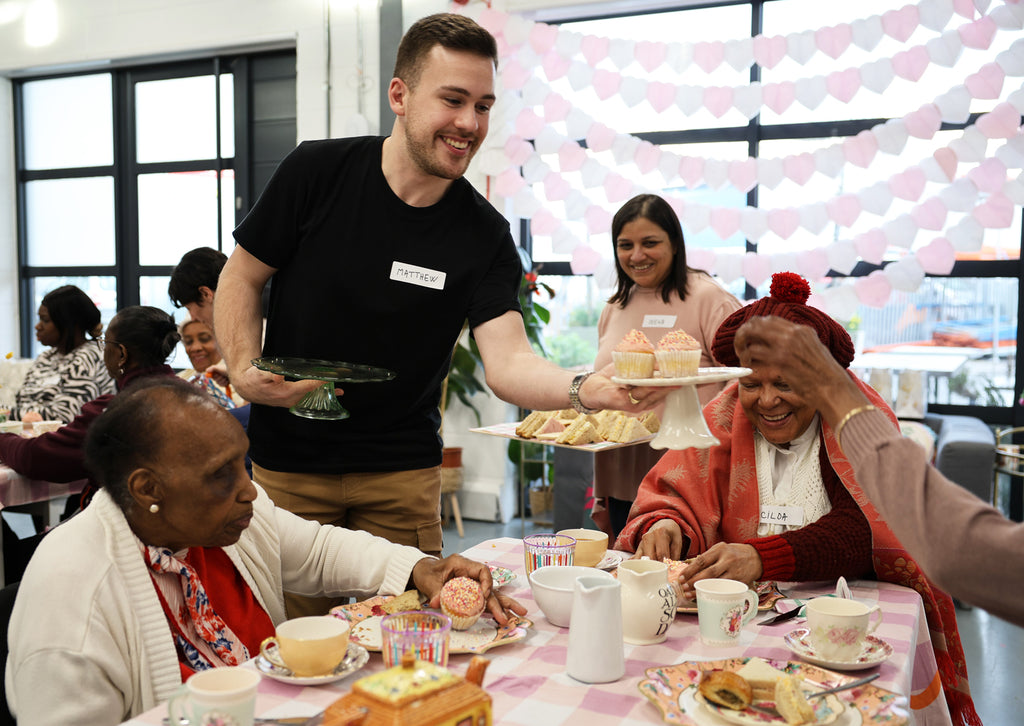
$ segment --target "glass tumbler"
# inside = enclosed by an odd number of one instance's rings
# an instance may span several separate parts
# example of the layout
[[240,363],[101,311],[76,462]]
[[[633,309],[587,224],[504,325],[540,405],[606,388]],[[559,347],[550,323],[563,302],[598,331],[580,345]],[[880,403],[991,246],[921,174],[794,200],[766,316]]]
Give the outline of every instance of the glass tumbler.
[[573,565],[576,540],[572,536],[550,533],[530,535],[524,538],[524,553],[526,573],[528,575],[541,566],[561,565]]

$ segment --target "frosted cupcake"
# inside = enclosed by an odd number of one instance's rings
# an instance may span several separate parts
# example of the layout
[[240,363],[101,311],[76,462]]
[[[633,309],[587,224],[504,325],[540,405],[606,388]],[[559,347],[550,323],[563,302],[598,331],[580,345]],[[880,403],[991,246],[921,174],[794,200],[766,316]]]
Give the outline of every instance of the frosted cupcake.
[[634,329],[629,332],[612,351],[612,356],[616,374],[619,378],[638,379],[649,378],[653,377],[655,359],[653,345],[642,331]]
[[701,347],[698,341],[682,330],[675,330],[662,337],[658,344],[654,354],[657,361],[657,367],[663,378],[675,378],[697,375],[701,356]]
[[469,577],[458,577],[446,582],[442,588],[440,598],[441,611],[450,618],[454,630],[467,630],[475,623],[483,611],[485,603],[479,583]]

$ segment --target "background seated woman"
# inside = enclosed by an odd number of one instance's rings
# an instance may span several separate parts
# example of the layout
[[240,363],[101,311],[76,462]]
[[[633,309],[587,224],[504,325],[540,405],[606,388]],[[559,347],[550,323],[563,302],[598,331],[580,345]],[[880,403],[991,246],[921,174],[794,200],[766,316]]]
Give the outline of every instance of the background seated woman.
[[[154,376],[173,377],[175,372],[165,362],[176,346],[179,336],[173,318],[158,308],[146,306],[132,306],[122,310],[112,319],[102,343],[103,363],[108,376],[120,392],[140,379]],[[52,482],[67,482],[90,478],[84,464],[83,444],[88,428],[114,397],[111,392],[87,402],[70,423],[53,432],[45,433],[33,438],[24,438],[15,434],[0,434],[0,460],[25,477]],[[72,512],[87,502],[96,485],[90,481],[80,498],[68,507]]]
[[45,295],[38,310],[39,321],[35,327],[37,340],[48,348],[34,361],[17,393],[9,417],[28,421],[51,420],[69,422],[79,413],[85,403],[103,394],[114,392],[114,382],[103,365],[102,348],[95,340],[102,333],[101,314],[93,301],[78,287],[67,285],[55,289]]
[[[817,410],[796,393],[776,365],[737,357],[733,344],[737,329],[752,316],[775,316],[812,328],[838,364],[847,369],[854,356],[853,342],[840,324],[806,303],[811,289],[803,279],[793,273],[774,274],[770,296],[748,305],[727,318],[715,336],[712,353],[722,365],[752,367],[752,374],[730,385],[703,409],[710,431],[722,442],[716,447],[668,452],[642,481],[629,521],[615,546],[654,558],[696,558],[680,572],[682,593],[692,598],[694,580],[721,576],[750,583],[758,579],[801,581],[873,576],[916,589],[922,595],[946,697],[955,723],[979,723],[969,694],[966,669],[951,598],[931,585],[862,493],[831,426],[822,424]],[[874,390],[847,371],[849,378],[877,408],[885,412],[892,427],[896,425],[893,413]],[[773,524],[786,514],[787,524]]]
[[24,573],[11,621],[6,678],[8,700],[19,723],[114,725],[165,700],[196,670],[245,662],[286,616],[283,593],[363,597],[400,593],[413,586],[437,603],[442,582],[460,575],[480,580],[492,616],[505,624],[507,608],[525,615],[521,605],[493,591],[488,566],[455,556],[439,560],[375,536],[305,520],[277,507],[247,475],[242,462],[249,443],[239,423],[200,389],[176,378],[150,378],[117,397],[91,427],[86,442],[86,460],[103,486],[86,510],[48,534]]
[[182,378],[205,389],[219,404],[229,409],[244,406],[247,402],[233,390],[230,384],[220,376],[215,377],[207,370],[212,366],[219,363],[222,359],[213,330],[206,322],[196,319],[188,319],[181,323],[179,330],[182,342],[192,367],[177,374]]

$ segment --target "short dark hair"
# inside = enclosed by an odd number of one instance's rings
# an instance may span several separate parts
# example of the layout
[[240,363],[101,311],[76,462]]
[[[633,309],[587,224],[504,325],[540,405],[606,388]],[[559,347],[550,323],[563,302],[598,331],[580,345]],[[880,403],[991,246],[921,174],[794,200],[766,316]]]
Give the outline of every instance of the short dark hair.
[[106,489],[124,513],[128,511],[134,501],[127,486],[128,476],[136,469],[147,466],[159,451],[167,438],[161,413],[172,407],[179,408],[194,403],[220,408],[204,390],[180,378],[159,376],[141,379],[129,388],[115,396],[105,410],[89,426],[84,445],[85,465],[100,485]]
[[651,194],[641,194],[627,201],[614,215],[612,223],[612,242],[618,282],[616,291],[608,302],[625,307],[631,291],[635,284],[622,267],[618,260],[617,249],[617,241],[623,227],[627,224],[639,218],[647,219],[665,231],[671,244],[674,253],[673,264],[667,277],[660,285],[660,295],[667,304],[674,289],[681,299],[685,301],[688,289],[688,271],[683,233],[678,217],[666,200],[659,196]]
[[185,253],[176,267],[172,270],[168,287],[169,298],[176,307],[182,307],[190,303],[201,302],[201,294],[199,288],[204,286],[216,291],[219,276],[228,258],[224,253],[210,247],[200,247]]
[[164,311],[152,306],[130,306],[119,311],[111,321],[108,332],[117,342],[125,347],[129,355],[140,367],[151,367],[163,364],[174,350],[181,337],[173,317]]
[[75,341],[79,332],[94,338],[98,337],[102,331],[100,311],[90,297],[79,288],[73,285],[65,285],[48,292],[41,301],[41,305],[46,307],[50,318],[59,333],[58,350],[62,353],[70,353],[75,347]]
[[417,20],[404,35],[398,47],[393,76],[402,80],[411,89],[418,83],[425,58],[436,45],[452,50],[467,51],[491,60],[496,70],[498,66],[497,42],[490,33],[471,19],[461,15],[450,13],[437,13]]

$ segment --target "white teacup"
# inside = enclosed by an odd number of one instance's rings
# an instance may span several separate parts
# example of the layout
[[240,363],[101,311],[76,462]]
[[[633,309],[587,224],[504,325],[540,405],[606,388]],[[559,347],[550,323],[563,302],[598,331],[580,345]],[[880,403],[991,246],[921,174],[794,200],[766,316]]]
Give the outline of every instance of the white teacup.
[[175,725],[184,723],[197,724],[216,722],[236,723],[240,726],[253,726],[256,693],[260,678],[259,673],[250,669],[238,667],[218,667],[196,673],[188,679],[168,702],[169,722]]
[[576,542],[574,553],[574,565],[588,567],[596,567],[606,555],[608,544],[608,535],[603,531],[579,528],[562,530],[557,533],[575,538]]
[[[809,632],[808,637],[809,643],[823,658],[838,662],[852,662],[858,657],[863,648],[866,636],[874,631],[882,621],[882,612],[877,605],[869,605],[853,599],[829,597],[820,597],[808,601],[806,608],[806,613]],[[877,619],[870,618],[873,612],[879,613]]]
[[329,615],[296,618],[283,622],[276,627],[274,636],[264,639],[260,648],[262,656],[275,665],[289,669],[296,677],[307,677],[331,674],[345,657],[349,641],[350,630],[348,621]]
[[703,643],[714,646],[738,644],[742,626],[752,620],[757,611],[758,603],[758,595],[741,582],[728,579],[716,578],[699,580],[694,583],[696,595],[700,636]]

